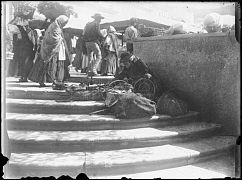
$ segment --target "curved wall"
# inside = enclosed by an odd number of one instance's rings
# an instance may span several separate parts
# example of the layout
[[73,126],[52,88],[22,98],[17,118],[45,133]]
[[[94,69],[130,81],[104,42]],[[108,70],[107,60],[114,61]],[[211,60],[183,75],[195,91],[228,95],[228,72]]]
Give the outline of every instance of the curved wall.
[[164,87],[175,89],[180,94],[188,101],[192,110],[195,110],[201,113],[201,118],[213,122],[224,124],[226,134],[236,135],[240,134],[240,54],[240,45],[235,38],[234,31],[227,33],[193,34],[176,35],[167,37],[149,37],[136,39],[134,43],[134,54],[140,57],[148,64],[151,69],[160,79]]

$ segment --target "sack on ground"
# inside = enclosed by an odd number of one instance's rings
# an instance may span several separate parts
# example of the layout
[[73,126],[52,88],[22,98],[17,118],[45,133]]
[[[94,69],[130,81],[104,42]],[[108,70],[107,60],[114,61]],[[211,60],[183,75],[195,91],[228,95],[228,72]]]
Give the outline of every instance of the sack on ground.
[[[133,119],[137,118],[150,117],[156,114],[156,106],[155,102],[151,101],[151,100],[144,97],[141,94],[137,93],[138,94],[131,92],[126,92],[124,93],[118,93],[114,95],[115,97],[114,100],[111,101],[112,106],[110,108],[112,113],[118,118]],[[117,100],[115,100],[116,97]]]
[[184,101],[177,97],[174,93],[170,92],[164,92],[160,98],[158,99],[157,106],[157,113],[162,114],[166,114],[171,116],[175,116],[182,115],[188,112],[188,104]]

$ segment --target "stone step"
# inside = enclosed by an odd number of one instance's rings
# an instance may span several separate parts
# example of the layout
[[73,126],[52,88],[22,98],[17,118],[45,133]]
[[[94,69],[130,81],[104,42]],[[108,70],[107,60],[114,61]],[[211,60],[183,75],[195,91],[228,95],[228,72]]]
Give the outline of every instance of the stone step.
[[114,78],[114,76],[97,76],[89,77],[85,74],[71,74],[71,76],[68,80],[69,82],[84,83],[91,82],[95,84],[106,84],[111,82]]
[[10,140],[12,144],[12,152],[65,152],[88,151],[92,151],[113,150],[118,149],[133,148],[164,145],[164,144],[170,144],[176,142],[184,142],[190,139],[205,137],[211,136],[216,134],[216,132],[222,127],[219,125],[210,123],[198,122],[177,126],[170,126],[162,128],[142,128],[126,130],[113,130],[91,131],[64,131],[66,132],[58,131],[13,131],[9,130],[8,133]]
[[170,125],[177,125],[192,122],[197,122],[198,113],[192,111],[184,115],[173,117],[165,115],[160,115],[158,114],[151,117],[135,119],[118,119],[114,117],[116,116],[110,115],[98,115],[76,114],[30,114],[28,111],[28,114],[22,113],[6,113],[7,126],[9,130],[19,130],[42,131],[76,131],[99,130],[104,130],[127,129],[137,128],[154,127],[164,127]]
[[[52,87],[52,83],[45,83],[46,87],[42,87],[40,88],[38,83],[32,82],[31,81],[27,82],[17,82],[17,80],[15,81],[6,81],[6,88],[18,87],[27,88],[27,87],[39,89],[46,88],[50,88]],[[78,84],[77,82],[76,84]]]
[[[98,76],[88,77],[86,73],[75,72],[71,72],[70,74],[70,78],[66,81],[68,82],[75,83],[90,83],[92,80],[92,83],[97,84],[103,84],[110,83],[114,78],[114,76]],[[31,83],[38,86],[40,84],[33,82],[30,81],[30,80],[27,82],[18,82],[18,80],[19,78],[12,77],[8,77],[7,79],[6,77],[6,83],[7,85],[12,84],[12,85],[16,83],[21,85]],[[52,83],[47,83],[47,85],[51,84]]]
[[106,176],[122,174],[126,174],[146,172],[171,168],[188,165],[216,157],[230,150],[234,147],[236,139],[235,137],[227,136],[216,136],[212,137],[183,143],[176,143],[172,145],[169,144],[160,146],[152,147],[138,148],[106,151],[88,152],[51,153],[12,153],[9,162],[9,168],[11,172],[17,174],[22,177],[31,176],[54,176],[58,177],[62,175],[76,176],[82,172],[86,173],[89,177],[98,176]]
[[95,111],[103,109],[105,106],[104,102],[98,101],[78,101],[64,102],[60,102],[53,100],[46,100],[26,99],[16,99],[8,98],[7,97],[6,102],[7,107],[6,108],[7,112],[21,113],[46,114],[87,114],[92,112]]
[[[31,99],[50,100],[68,100],[74,99],[72,100],[87,101],[99,101],[103,100],[103,98],[102,94],[99,90],[87,91],[89,90],[79,91],[76,93],[71,95],[70,93],[65,91],[66,90],[53,90],[51,86],[44,87],[40,88],[35,85],[29,86],[28,86],[21,85],[17,87],[11,86],[6,89],[7,98],[22,99]],[[70,84],[72,83],[67,83]]]
[[92,176],[88,178],[93,179],[120,179],[123,177],[135,179],[156,179],[154,178],[168,179],[210,179],[230,177],[232,178],[235,177],[234,170],[234,157],[230,157],[228,153],[224,155],[210,159],[206,161],[196,163],[189,165],[167,169],[153,171],[140,173],[125,174],[113,176]]

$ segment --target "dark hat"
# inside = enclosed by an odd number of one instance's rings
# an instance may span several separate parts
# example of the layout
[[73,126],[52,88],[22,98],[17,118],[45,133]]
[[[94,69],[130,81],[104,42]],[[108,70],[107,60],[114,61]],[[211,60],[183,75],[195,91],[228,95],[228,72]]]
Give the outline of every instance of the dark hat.
[[97,19],[104,19],[104,18],[101,14],[97,13],[95,13],[92,17],[92,18]]
[[120,57],[120,62],[125,62],[130,61],[130,56],[131,58],[132,54],[128,52],[125,52],[121,54]]

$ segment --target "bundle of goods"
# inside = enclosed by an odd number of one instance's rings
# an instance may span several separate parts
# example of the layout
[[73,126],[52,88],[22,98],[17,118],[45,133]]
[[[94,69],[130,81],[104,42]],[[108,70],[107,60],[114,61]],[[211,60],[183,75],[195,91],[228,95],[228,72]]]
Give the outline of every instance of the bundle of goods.
[[[110,84],[111,88],[106,92],[105,103],[106,107],[110,109],[110,110],[117,118],[128,119],[132,119],[145,117],[149,117],[155,114],[156,114],[156,103],[138,93],[136,93],[132,92],[133,88],[133,86],[132,85],[122,81],[118,80],[118,82],[112,83]],[[115,86],[111,86],[115,84]]]
[[84,83],[80,83],[79,85],[71,84],[73,85],[67,86],[65,90],[70,94],[70,99],[68,100],[77,101],[94,100],[96,101],[103,100],[103,91],[101,87],[102,86],[95,86],[91,87],[87,85]]
[[162,114],[164,114],[172,116],[177,116],[182,115],[188,112],[189,111],[188,106],[188,104],[180,98],[173,92],[164,92],[160,98],[158,99],[157,106],[157,113]]
[[183,23],[179,22],[180,23],[173,24],[172,27],[171,25],[169,29],[165,31],[165,34],[168,35],[184,34],[188,33],[184,30],[184,28]]

